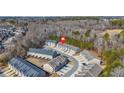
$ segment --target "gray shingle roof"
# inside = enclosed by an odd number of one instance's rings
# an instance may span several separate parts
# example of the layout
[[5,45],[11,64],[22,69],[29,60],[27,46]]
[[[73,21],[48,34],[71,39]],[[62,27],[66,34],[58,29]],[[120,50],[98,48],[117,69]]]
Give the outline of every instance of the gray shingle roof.
[[93,68],[89,70],[91,74],[95,77],[99,75],[102,70],[102,68],[97,64],[93,64],[95,65],[91,67]]
[[81,77],[96,77],[101,73],[102,69],[98,64],[87,64],[89,65],[85,64],[87,65],[83,65],[82,69],[83,70],[74,76]]
[[49,42],[56,43],[58,42],[54,40],[48,40],[45,42]]
[[[80,48],[73,46],[66,44],[63,45],[63,46],[71,49],[75,51],[79,51],[80,49]],[[60,41],[58,44],[59,45],[61,45]]]
[[24,74],[25,76],[30,77],[44,77],[46,74],[46,72],[36,66],[32,64],[26,60],[25,60],[22,58],[17,56],[17,57],[12,58],[9,62],[9,64],[15,68],[20,72]]
[[42,54],[54,56],[58,55],[57,54],[57,52],[53,50],[44,48],[43,49],[39,48],[29,48],[29,52],[37,53]]
[[96,58],[90,54],[89,51],[85,50],[83,50],[80,54],[84,56],[88,61],[93,60],[91,59]]
[[67,64],[68,60],[67,57],[61,55],[49,61],[48,64],[55,69],[60,68],[62,67],[60,66],[65,66],[63,65]]

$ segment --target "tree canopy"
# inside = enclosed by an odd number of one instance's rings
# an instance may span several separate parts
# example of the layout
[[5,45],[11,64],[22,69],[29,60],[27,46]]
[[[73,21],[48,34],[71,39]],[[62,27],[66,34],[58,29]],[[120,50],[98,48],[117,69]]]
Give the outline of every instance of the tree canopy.
[[[106,65],[105,69],[102,71],[101,76],[110,76],[111,75],[111,71],[115,68],[120,66],[123,67],[122,63],[121,65],[120,55],[122,55],[124,53],[124,49],[117,50],[115,49],[111,49],[109,50],[104,52],[103,57],[104,60]],[[120,52],[121,50],[122,52]],[[123,51],[122,51],[122,50],[123,50]]]
[[113,26],[120,26],[124,25],[124,19],[119,19],[117,20],[112,20],[111,23]]
[[105,33],[103,37],[103,38],[105,41],[109,41],[110,37],[111,36],[107,33]]
[[90,29],[88,30],[84,33],[85,37],[90,37],[90,34],[91,30]]

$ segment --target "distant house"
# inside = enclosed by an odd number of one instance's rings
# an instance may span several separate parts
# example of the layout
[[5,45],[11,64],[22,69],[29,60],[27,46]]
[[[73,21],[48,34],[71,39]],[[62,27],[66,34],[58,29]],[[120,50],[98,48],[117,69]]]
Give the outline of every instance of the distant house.
[[8,62],[9,68],[15,71],[17,75],[18,74],[19,76],[32,77],[45,77],[46,76],[46,72],[43,70],[32,64],[26,60],[20,57],[15,57],[13,58]]
[[55,47],[57,43],[57,41],[53,40],[47,40],[45,43],[46,47],[47,46]]
[[57,52],[56,51],[45,48],[39,49],[41,48],[29,48],[29,52],[28,50],[27,55],[34,56],[35,57],[48,59],[52,59],[57,56],[58,56]]
[[61,55],[57,57],[48,62],[48,64],[46,64],[43,66],[44,70],[45,70],[51,73],[56,72],[66,65],[68,62],[68,61],[67,57]]
[[90,51],[84,50],[81,52],[80,51],[80,56],[84,59],[83,63],[88,63],[86,64],[93,63],[101,64],[101,61],[94,56],[90,54],[92,53],[88,52]]
[[95,64],[87,64],[83,65],[81,71],[77,73],[79,74],[74,75],[77,77],[96,77],[101,73],[102,69],[100,66],[101,65]]
[[58,49],[62,51],[71,55],[75,54],[75,53],[80,51],[80,48],[66,44],[57,43],[59,44],[56,45],[56,49]]
[[0,44],[0,49],[4,49],[4,46]]
[[0,44],[0,53],[4,51],[5,47],[4,46]]

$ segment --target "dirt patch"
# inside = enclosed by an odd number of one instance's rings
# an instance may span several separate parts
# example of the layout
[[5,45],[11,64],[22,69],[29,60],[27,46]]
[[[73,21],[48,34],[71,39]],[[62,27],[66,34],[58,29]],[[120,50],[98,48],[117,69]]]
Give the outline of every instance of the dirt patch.
[[32,63],[41,68],[43,67],[43,65],[48,63],[48,60],[39,58],[29,57],[25,60],[27,60]]

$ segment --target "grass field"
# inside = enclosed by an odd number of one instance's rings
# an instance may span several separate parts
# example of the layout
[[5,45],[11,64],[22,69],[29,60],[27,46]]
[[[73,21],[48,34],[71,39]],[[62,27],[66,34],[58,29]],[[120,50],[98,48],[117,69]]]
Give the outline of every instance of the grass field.
[[111,36],[113,36],[120,33],[123,29],[117,29],[109,30],[110,29],[106,30],[100,34],[105,35],[103,34],[107,33]]

